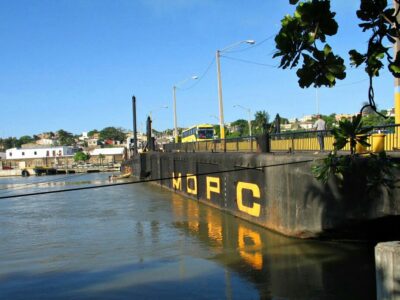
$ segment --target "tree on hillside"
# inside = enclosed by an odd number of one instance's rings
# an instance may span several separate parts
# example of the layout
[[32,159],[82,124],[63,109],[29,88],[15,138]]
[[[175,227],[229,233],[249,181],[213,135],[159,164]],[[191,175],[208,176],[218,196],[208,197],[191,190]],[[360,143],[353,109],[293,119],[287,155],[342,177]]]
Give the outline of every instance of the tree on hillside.
[[27,144],[35,142],[35,141],[31,136],[27,135],[20,137],[17,142],[17,147],[19,147],[24,144]]
[[2,142],[3,147],[5,150],[16,147],[20,147],[18,145],[18,140],[14,137],[10,137],[3,139]]
[[[312,0],[308,1],[290,0],[290,4],[297,4],[296,10],[293,16],[287,15],[282,19],[281,28],[275,39],[277,50],[273,57],[280,57],[280,68],[296,68],[302,62],[296,73],[299,79],[299,85],[303,88],[312,86],[317,87],[325,86],[332,87],[336,84],[336,80],[342,80],[346,77],[344,59],[334,53],[327,41],[327,37],[335,35],[338,31],[339,26],[334,18],[336,13],[331,11],[330,0]],[[392,57],[390,43],[394,43],[396,38],[400,38],[400,28],[397,18],[400,12],[388,7],[387,0],[360,0],[360,6],[356,13],[360,20],[359,27],[370,34],[367,45],[367,49],[362,52],[353,49],[349,51],[351,65],[357,67],[364,65],[370,82],[368,93],[368,106],[377,111],[374,99],[373,79],[384,67],[383,61],[386,57],[389,71],[396,77],[400,79],[400,51]],[[400,0],[393,0],[399,4]]]
[[167,129],[163,131],[163,134],[168,135],[173,135],[173,129]]
[[247,121],[243,119],[238,119],[230,124],[231,129],[232,133],[231,131],[228,135],[228,137],[237,137],[248,136],[249,134],[248,121]]
[[267,125],[269,121],[269,114],[264,110],[262,111],[256,111],[254,117],[255,118],[253,122],[252,120],[252,125],[254,129],[253,133],[258,134],[264,133],[267,127]]
[[379,126],[393,124],[395,123],[394,117],[385,118],[380,115],[385,115],[386,115],[387,112],[383,110],[381,110],[379,115],[377,114],[371,114],[365,115],[362,117],[362,121],[364,126]]
[[54,138],[55,137],[55,133],[51,131],[50,132],[46,132],[42,134],[45,135],[45,138]]
[[287,118],[281,117],[280,123],[283,124],[289,124],[289,119]]
[[66,146],[70,146],[74,144],[75,144],[75,140],[72,133],[66,131],[62,129],[61,129],[56,132],[56,134],[58,139],[58,143],[61,145]]
[[374,110],[370,107],[368,106],[368,102],[364,101],[362,104],[363,108],[365,105],[365,109],[363,111],[363,115],[369,115],[374,113]]
[[100,139],[105,140],[112,140],[122,142],[126,139],[126,135],[121,128],[109,127],[107,127],[100,131]]
[[90,137],[90,138],[94,136],[96,134],[100,132],[96,129],[94,129],[88,132],[88,137]]
[[[214,129],[214,136],[218,137],[219,139],[220,137],[220,126],[216,124],[217,125],[213,125]],[[228,127],[224,126],[225,130],[225,132],[228,132],[227,128]]]
[[[333,114],[327,115],[321,115],[321,117],[326,123],[326,128],[331,129],[329,128],[333,128],[336,123],[336,115],[334,112]],[[313,117],[311,121],[314,123],[317,119],[316,117],[317,116]]]

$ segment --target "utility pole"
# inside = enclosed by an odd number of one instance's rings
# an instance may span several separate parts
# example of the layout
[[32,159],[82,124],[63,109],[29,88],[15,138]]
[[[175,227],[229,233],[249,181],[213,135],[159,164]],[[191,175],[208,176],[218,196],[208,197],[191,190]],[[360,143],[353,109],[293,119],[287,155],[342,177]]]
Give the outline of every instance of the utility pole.
[[173,103],[174,121],[174,137],[175,143],[178,143],[179,139],[178,137],[177,120],[176,102],[176,86],[173,86]]
[[138,153],[137,144],[137,126],[136,109],[136,97],[134,96],[132,96],[132,100],[133,118],[133,140],[134,144],[133,146],[134,148],[133,153]]
[[252,136],[252,132],[251,119],[251,111],[252,110],[248,109],[248,122],[249,130],[249,134],[250,138]]
[[222,86],[221,76],[220,63],[220,50],[217,50],[216,53],[217,74],[218,86],[219,109],[220,132],[220,139],[225,139],[224,120],[223,109],[223,105]]
[[[400,78],[395,78],[394,80],[395,92],[394,90],[395,110],[395,124],[400,124]],[[395,59],[398,52],[399,50],[400,52],[400,43],[399,39],[396,39],[396,41],[394,45],[394,57]],[[399,3],[395,0],[393,0],[394,8],[396,12],[399,8]],[[397,21],[400,22],[400,16],[397,16]]]

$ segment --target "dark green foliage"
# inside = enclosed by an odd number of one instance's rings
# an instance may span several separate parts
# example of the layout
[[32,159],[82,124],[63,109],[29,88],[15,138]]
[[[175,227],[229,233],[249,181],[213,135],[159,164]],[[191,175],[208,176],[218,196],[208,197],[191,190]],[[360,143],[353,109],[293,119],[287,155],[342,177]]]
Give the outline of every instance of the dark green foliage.
[[111,127],[107,127],[100,131],[100,139],[105,140],[111,139],[109,140],[111,140],[123,142],[126,138],[126,136],[122,129],[120,128]]
[[59,144],[65,146],[70,146],[75,144],[75,140],[72,133],[68,132],[64,130],[61,129],[56,132]]
[[384,118],[382,116],[375,114],[369,114],[371,115],[364,116],[363,119],[363,125],[366,126],[379,126],[393,124],[395,123],[394,117]]
[[[313,85],[314,87],[325,86],[331,87],[335,85],[337,79],[344,79],[346,75],[344,61],[341,57],[334,54],[326,41],[326,37],[334,35],[338,32],[338,25],[334,19],[335,13],[331,11],[330,0],[311,0],[307,1],[289,0],[290,4],[297,5],[295,12],[292,16],[285,16],[282,21],[281,28],[275,39],[277,51],[273,57],[281,57],[280,68],[295,68],[302,59],[302,67],[296,72],[299,79],[299,85],[303,88]],[[386,57],[388,64],[388,68],[394,76],[400,78],[400,52],[393,57],[389,52],[391,47],[386,44],[393,43],[400,37],[399,25],[396,18],[399,12],[388,6],[388,0],[360,0],[360,6],[356,13],[360,21],[359,26],[363,32],[370,32],[367,49],[364,54],[354,49],[349,51],[351,65],[357,67],[365,64],[365,71],[371,79],[369,93],[369,103],[375,109],[373,96],[372,77],[379,76],[379,71],[385,66],[383,61]],[[319,46],[323,46],[322,50]]]
[[[333,126],[336,122],[336,114],[334,113],[329,115],[324,116],[326,115],[321,115],[321,117],[326,123],[326,128],[328,128],[328,129],[333,127]],[[313,121],[315,121],[314,119]]]
[[[345,71],[344,60],[333,53],[331,48],[326,42],[326,36],[331,36],[336,34],[338,29],[338,25],[334,18],[335,14],[330,11],[330,0],[313,0],[299,3],[293,16],[285,16],[283,20],[281,29],[275,39],[277,51],[273,57],[281,57],[280,67],[285,68],[292,68],[296,67],[302,58],[303,65],[297,72],[299,79],[299,84],[302,88],[314,85],[315,87],[326,86],[330,87],[335,85],[337,79],[344,79],[346,75]],[[322,49],[318,48],[317,43],[323,45]],[[294,4],[298,1],[293,1]]]
[[333,153],[331,153],[319,163],[313,166],[312,168],[312,172],[315,178],[323,182],[324,183],[326,183],[332,175],[343,174],[343,173],[346,168],[346,160],[350,157],[348,156],[338,156]]
[[4,150],[16,147],[18,148],[22,146],[21,145],[35,142],[35,140],[30,136],[26,135],[19,138],[19,139],[15,137],[1,138],[0,139],[0,149]]
[[255,118],[253,122],[252,120],[252,125],[254,129],[254,133],[252,134],[260,134],[265,132],[269,121],[269,113],[264,110],[262,111],[256,111],[254,117]]
[[302,67],[296,73],[299,78],[299,84],[302,88],[311,86],[313,83],[315,87],[325,86],[331,87],[335,85],[337,79],[344,79],[346,75],[345,70],[344,62],[342,58],[332,53],[331,48],[327,43],[322,51],[313,50],[313,57],[303,53],[303,63]]
[[9,138],[0,139],[0,148],[4,149],[5,150],[16,147],[20,147],[18,145],[18,139],[14,137],[7,137]]
[[248,136],[249,134],[249,130],[248,121],[247,121],[243,119],[238,119],[230,124],[231,128],[231,130],[234,126],[236,130],[228,133],[227,137],[232,138],[237,137]]
[[94,129],[90,131],[89,131],[87,135],[88,135],[88,137],[92,138],[95,134],[99,133],[99,131],[95,129]]
[[84,153],[86,152],[78,151],[80,152],[76,152],[74,156],[74,161],[77,162],[84,161],[82,162],[86,161],[90,159],[90,154],[88,153]]
[[[325,183],[331,178],[334,177],[339,181],[340,185],[347,184],[355,184],[360,187],[364,187],[368,190],[372,188],[375,189],[379,187],[393,188],[396,182],[396,179],[393,172],[395,168],[399,168],[399,165],[397,164],[383,152],[377,155],[372,153],[367,155],[361,156],[355,153],[356,144],[360,144],[366,147],[371,146],[367,141],[369,128],[362,127],[363,124],[361,115],[357,115],[351,120],[343,120],[339,122],[339,127],[332,130],[335,141],[334,143],[335,151],[318,163],[312,167],[312,172],[315,178]],[[350,144],[350,155],[337,155],[337,151],[342,149],[348,144]]]
[[383,187],[391,189],[395,187],[397,180],[394,174],[394,169],[399,169],[399,165],[395,162],[383,152],[378,154],[370,154],[366,157],[362,157],[358,155],[342,155],[330,154],[319,163],[312,167],[312,173],[314,174],[315,178],[325,183],[331,178],[334,177],[338,180],[340,185],[342,185],[347,182],[358,183],[359,186],[363,186],[368,190]]
[[350,148],[351,155],[355,153],[356,144],[358,143],[366,147],[371,146],[367,141],[368,137],[367,133],[369,132],[369,128],[362,127],[361,115],[356,115],[351,121],[346,119],[339,121],[339,126],[331,130],[335,140],[334,145],[336,151],[343,149],[349,142]]
[[19,142],[17,142],[21,145],[20,146],[23,144],[27,144],[35,142],[35,140],[30,136],[27,135],[23,136],[19,138]]

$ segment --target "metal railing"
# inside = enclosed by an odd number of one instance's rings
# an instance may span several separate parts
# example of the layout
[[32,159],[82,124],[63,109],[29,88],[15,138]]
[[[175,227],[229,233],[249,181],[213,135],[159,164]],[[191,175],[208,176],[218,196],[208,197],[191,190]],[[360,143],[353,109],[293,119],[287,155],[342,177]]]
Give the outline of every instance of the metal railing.
[[[334,138],[330,130],[324,131],[307,131],[285,132],[277,134],[268,134],[262,137],[249,137],[229,138],[221,140],[202,141],[187,143],[173,143],[164,145],[163,150],[167,152],[258,152],[262,152],[260,142],[263,138],[268,140],[268,151],[276,152],[281,151],[289,152],[298,151],[318,151],[320,148],[317,135],[322,133],[324,140],[324,150],[329,151],[334,150]],[[369,129],[368,138],[368,142],[372,145],[365,150],[372,151],[378,147],[382,147],[386,151],[393,151],[400,150],[400,124],[392,124],[394,125],[374,126],[366,127]],[[348,144],[343,150],[350,150]],[[384,140],[379,136],[384,134]],[[383,143],[383,145],[377,145]]]
[[256,137],[252,136],[253,137],[245,137],[221,139],[217,139],[209,141],[203,141],[184,143],[172,143],[163,145],[163,150],[167,152],[225,152],[256,152],[257,150],[258,144],[256,140]]

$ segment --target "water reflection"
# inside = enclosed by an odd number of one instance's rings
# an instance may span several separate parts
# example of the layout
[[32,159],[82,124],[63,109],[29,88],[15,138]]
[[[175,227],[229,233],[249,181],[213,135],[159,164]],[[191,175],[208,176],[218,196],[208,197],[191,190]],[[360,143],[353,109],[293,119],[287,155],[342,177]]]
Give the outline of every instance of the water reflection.
[[259,233],[253,230],[240,225],[238,231],[238,241],[239,253],[242,258],[251,266],[256,270],[261,270],[263,266],[262,246],[261,237]]
[[[177,220],[182,220],[182,212],[187,214],[188,222],[176,221],[175,226],[180,229],[187,232],[212,249],[215,254],[211,259],[227,267],[225,279],[229,281],[230,272],[234,272],[252,282],[257,286],[260,298],[295,299],[375,299],[375,286],[373,252],[372,246],[359,244],[326,242],[292,239],[279,235],[247,222],[222,213],[214,208],[205,207],[193,200],[184,199],[177,195],[172,195],[173,203],[178,205],[180,214],[175,216]],[[193,216],[198,216],[198,221],[193,220]],[[226,288],[232,283],[226,282]]]
[[[214,209],[147,183],[147,185],[131,185],[0,201],[0,299],[189,299],[374,299],[375,291],[373,254],[372,247],[350,244],[327,243],[289,239]],[[79,178],[69,177],[66,185],[83,184],[107,181],[108,174],[92,174]],[[36,178],[28,179],[0,179],[0,185],[35,182]],[[48,190],[58,187],[48,186],[41,189]]]

